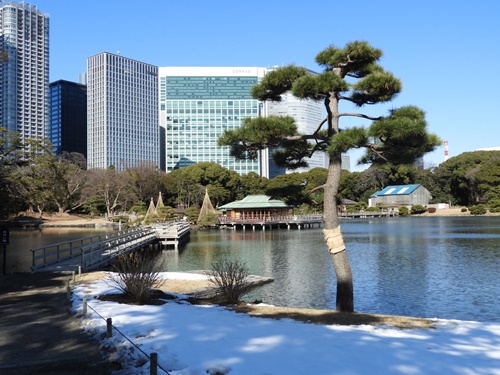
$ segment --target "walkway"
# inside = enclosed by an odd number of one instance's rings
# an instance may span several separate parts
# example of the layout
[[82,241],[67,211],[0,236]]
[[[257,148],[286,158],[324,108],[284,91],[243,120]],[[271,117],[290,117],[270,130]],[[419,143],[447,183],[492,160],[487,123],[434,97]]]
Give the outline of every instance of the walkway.
[[138,227],[117,232],[101,234],[94,236],[69,241],[32,249],[32,270],[45,272],[86,271],[108,264],[111,259],[123,253],[129,252],[157,241],[157,235],[155,231],[150,228],[146,228]]
[[244,230],[248,227],[253,230],[258,229],[266,230],[266,228],[295,228],[299,229],[308,227],[310,228],[316,225],[321,226],[323,222],[323,215],[312,214],[310,215],[298,215],[276,216],[262,216],[232,217],[223,216],[219,217],[218,222],[219,226],[224,227],[230,227],[234,229],[240,228]]
[[111,260],[119,255],[160,243],[165,246],[173,245],[176,251],[180,244],[188,241],[191,228],[189,222],[169,222],[148,227],[135,227],[116,232],[111,232],[54,244],[32,249],[32,270],[46,272],[85,272],[109,264]]
[[77,374],[86,375],[107,375],[111,373],[111,368],[103,359],[98,349],[98,344],[82,333],[78,319],[69,312],[70,305],[67,299],[66,285],[70,275],[62,273],[40,272],[36,273],[17,274],[0,277],[0,375],[35,375],[73,375]]

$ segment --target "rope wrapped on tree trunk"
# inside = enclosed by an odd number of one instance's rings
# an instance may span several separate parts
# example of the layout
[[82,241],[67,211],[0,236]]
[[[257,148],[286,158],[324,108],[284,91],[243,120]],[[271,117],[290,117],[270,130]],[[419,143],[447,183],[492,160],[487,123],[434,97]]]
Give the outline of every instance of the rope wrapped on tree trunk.
[[333,229],[325,229],[323,230],[325,241],[331,254],[335,254],[342,251],[346,249],[340,229],[340,225]]

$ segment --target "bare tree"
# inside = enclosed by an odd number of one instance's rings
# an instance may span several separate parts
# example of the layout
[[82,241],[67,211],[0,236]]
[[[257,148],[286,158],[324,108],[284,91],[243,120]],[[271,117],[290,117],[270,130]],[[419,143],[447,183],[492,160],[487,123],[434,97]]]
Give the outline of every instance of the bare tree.
[[117,257],[117,261],[113,265],[114,272],[108,275],[110,282],[125,294],[133,298],[138,303],[146,303],[150,301],[155,288],[160,287],[163,282],[160,274],[164,268],[164,262],[157,262],[157,258],[145,252],[138,251],[130,253],[121,254]]
[[113,217],[117,209],[125,209],[126,202],[130,200],[130,180],[126,174],[117,172],[114,168],[110,168],[106,169],[94,169],[88,172],[88,183],[83,193],[86,199],[89,200],[100,201],[106,208],[107,213],[109,217]]
[[252,289],[248,282],[249,271],[246,265],[239,261],[222,260],[212,263],[212,270],[206,271],[206,275],[209,276],[209,280],[216,288],[218,296],[222,303],[234,304],[238,303],[241,297]]

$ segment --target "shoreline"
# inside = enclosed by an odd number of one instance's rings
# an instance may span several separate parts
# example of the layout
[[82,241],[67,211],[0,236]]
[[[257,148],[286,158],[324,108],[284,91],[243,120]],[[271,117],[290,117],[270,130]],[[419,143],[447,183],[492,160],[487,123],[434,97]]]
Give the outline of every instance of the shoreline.
[[[278,320],[283,319],[290,319],[308,324],[334,325],[370,325],[374,326],[387,325],[403,329],[434,328],[436,319],[432,318],[422,318],[406,316],[375,314],[359,312],[343,313],[335,310],[303,308],[269,305],[264,303],[254,304],[242,300],[238,305],[226,306],[226,309],[258,318],[265,318]],[[209,299],[197,298],[196,294],[203,295],[200,291],[208,291],[213,290],[213,284],[207,279],[192,279],[192,273],[205,275],[199,271],[183,272],[165,272],[165,274],[177,274],[176,278],[167,278],[156,288],[167,294],[182,295],[188,298],[193,298],[201,304],[217,304]],[[107,278],[107,271],[95,271],[82,274],[75,282],[79,285],[86,285]],[[186,274],[186,278],[181,277]]]
[[[70,214],[65,214],[61,216],[53,214],[54,215],[44,215],[41,219],[37,218],[31,218],[25,217],[20,220],[5,221],[4,224],[15,224],[11,227],[36,227],[40,228],[59,227],[70,227],[93,228],[111,227],[118,226],[118,223],[115,223],[103,218],[85,218]],[[483,215],[471,215],[469,210],[462,212],[463,207],[453,207],[446,209],[440,209],[433,213],[426,212],[418,215],[410,215],[407,217],[489,217],[500,216],[500,213],[491,213],[489,212]]]

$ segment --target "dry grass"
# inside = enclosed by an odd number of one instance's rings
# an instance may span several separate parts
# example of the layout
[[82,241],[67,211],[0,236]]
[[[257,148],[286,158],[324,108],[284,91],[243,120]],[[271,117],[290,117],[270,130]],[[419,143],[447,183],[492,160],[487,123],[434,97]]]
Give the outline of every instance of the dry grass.
[[306,323],[329,325],[335,324],[340,325],[386,325],[401,328],[433,328],[433,320],[410,317],[372,314],[352,313],[344,313],[333,310],[323,310],[294,308],[241,304],[231,308],[235,311],[257,317],[277,319],[290,319]]
[[[352,313],[343,313],[332,310],[322,310],[298,308],[279,307],[262,305],[255,305],[244,303],[234,306],[228,308],[240,313],[244,313],[256,317],[276,319],[290,319],[306,323],[315,324],[330,325],[334,324],[341,325],[384,325],[407,329],[412,328],[433,328],[434,326],[432,319],[415,318],[411,317],[374,314]],[[211,287],[211,283],[207,280],[166,280],[160,288],[164,293],[187,294],[191,292]],[[106,273],[100,272],[84,273],[78,282],[87,282],[104,277]],[[213,303],[209,300],[207,301],[197,301],[200,303]]]

